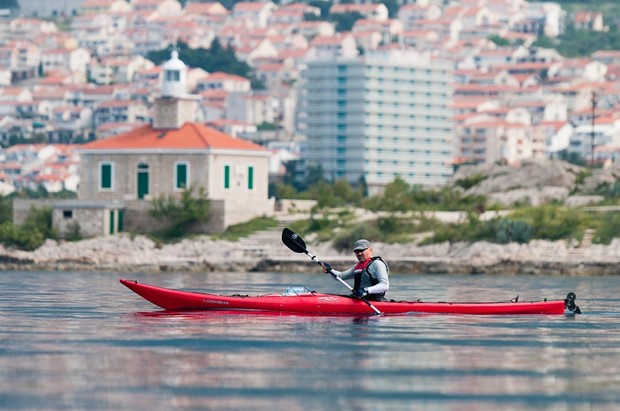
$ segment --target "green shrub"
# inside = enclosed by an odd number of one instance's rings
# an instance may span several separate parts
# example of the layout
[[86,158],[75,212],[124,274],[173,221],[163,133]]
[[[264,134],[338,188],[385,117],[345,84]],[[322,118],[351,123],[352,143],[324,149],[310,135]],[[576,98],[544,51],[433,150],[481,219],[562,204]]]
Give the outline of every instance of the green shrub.
[[474,174],[458,180],[455,183],[456,185],[461,187],[465,189],[468,189],[478,184],[487,178],[488,177],[482,174]]
[[8,197],[4,197],[0,196],[0,224],[8,223],[12,222],[13,208],[13,202],[12,198]]
[[607,213],[600,215],[595,215],[596,221],[596,234],[593,239],[593,243],[604,244],[610,244],[613,239],[619,236],[620,230],[620,213],[615,213]]
[[192,188],[182,190],[180,198],[173,195],[163,196],[163,195],[151,201],[151,208],[148,213],[153,217],[161,221],[166,221],[168,225],[165,229],[156,231],[150,234],[163,240],[169,240],[181,238],[189,234],[190,228],[197,223],[204,223],[208,221],[210,203],[206,196],[204,189],[202,187],[196,197],[194,196]]
[[543,206],[523,208],[514,212],[511,216],[513,219],[527,222],[533,229],[533,238],[549,240],[554,241],[564,239],[580,238],[584,230],[589,226],[591,217],[578,209],[566,208],[555,205],[543,205]]
[[229,226],[224,233],[213,236],[214,238],[223,239],[230,241],[235,241],[241,238],[246,237],[256,232],[276,227],[278,224],[277,220],[271,217],[262,217],[255,218],[246,222]]
[[23,224],[19,226],[15,226],[11,223],[7,222],[0,225],[0,242],[6,245],[13,246],[23,250],[31,251],[41,246],[46,238],[55,239],[59,238],[57,231],[52,228],[52,211],[47,207],[37,208],[31,207]]
[[352,228],[344,231],[334,237],[333,242],[334,248],[340,251],[351,251],[354,242],[362,237],[372,242],[375,241],[380,241],[381,233],[374,224],[359,224]]
[[496,236],[497,242],[502,243],[508,243],[512,242],[523,243],[528,243],[532,238],[534,229],[527,222],[509,219],[501,219],[497,225]]
[[81,228],[79,222],[75,221],[69,225],[65,234],[64,237],[67,241],[78,241],[83,239],[83,236],[81,234]]
[[14,246],[22,250],[31,251],[42,245],[45,239],[41,231],[26,229],[22,226],[15,226],[9,223],[0,225],[0,242],[8,246]]

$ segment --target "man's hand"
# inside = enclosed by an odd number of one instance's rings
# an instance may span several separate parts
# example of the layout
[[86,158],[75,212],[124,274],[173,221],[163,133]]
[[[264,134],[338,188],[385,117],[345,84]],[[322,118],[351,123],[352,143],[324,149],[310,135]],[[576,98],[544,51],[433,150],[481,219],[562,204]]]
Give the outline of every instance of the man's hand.
[[330,264],[326,263],[327,262],[322,262],[321,264],[324,272],[327,273],[331,271],[331,267]]
[[367,296],[368,294],[368,293],[365,288],[364,289],[356,290],[353,291],[353,296],[360,299]]

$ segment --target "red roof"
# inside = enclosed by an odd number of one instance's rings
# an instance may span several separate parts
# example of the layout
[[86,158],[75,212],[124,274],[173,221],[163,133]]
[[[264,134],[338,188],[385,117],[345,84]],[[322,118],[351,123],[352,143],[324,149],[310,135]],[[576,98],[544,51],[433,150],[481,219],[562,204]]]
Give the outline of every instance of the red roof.
[[180,129],[156,130],[150,125],[139,127],[126,133],[82,145],[83,150],[117,150],[182,149],[198,150],[205,149],[249,150],[268,152],[261,146],[240,138],[236,138],[198,123],[185,123]]

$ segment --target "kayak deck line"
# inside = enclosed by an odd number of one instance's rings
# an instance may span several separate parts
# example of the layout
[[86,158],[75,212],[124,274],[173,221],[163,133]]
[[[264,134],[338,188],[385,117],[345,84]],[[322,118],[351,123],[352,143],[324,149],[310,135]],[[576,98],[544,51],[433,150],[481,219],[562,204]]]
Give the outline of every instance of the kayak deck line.
[[[151,303],[166,310],[222,310],[280,312],[325,315],[371,315],[375,314],[364,301],[350,296],[318,293],[305,287],[289,287],[284,294],[274,293],[255,296],[236,294],[226,296],[209,293],[177,290],[141,283],[135,280],[119,279],[120,283]],[[420,300],[411,301],[399,300],[371,301],[383,314],[390,315],[413,313],[463,314],[482,315],[565,314],[582,313],[575,303],[576,297],[575,293],[569,292],[564,300],[519,301],[518,296],[508,301],[486,302],[460,302],[448,301],[428,302]]]

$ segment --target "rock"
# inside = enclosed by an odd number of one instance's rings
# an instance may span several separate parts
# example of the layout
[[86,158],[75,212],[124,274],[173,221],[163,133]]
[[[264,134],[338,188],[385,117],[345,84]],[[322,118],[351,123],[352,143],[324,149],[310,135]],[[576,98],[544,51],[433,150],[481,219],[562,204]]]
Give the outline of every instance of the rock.
[[489,202],[499,204],[503,206],[512,206],[518,204],[526,204],[536,206],[555,201],[563,202],[568,197],[569,193],[569,189],[565,187],[544,186],[546,187],[534,188],[522,188],[499,193],[490,193],[488,196]]
[[[147,237],[122,235],[102,237],[72,243],[48,241],[37,250],[30,252],[0,248],[0,267],[6,269],[29,270],[82,270],[135,272],[140,271],[173,271],[206,272],[210,271],[241,272],[267,271],[272,272],[322,272],[313,261],[303,254],[293,253],[284,246],[280,247],[281,254],[272,256],[248,253],[241,242],[216,241],[204,236],[159,247]],[[435,273],[552,274],[587,275],[615,273],[620,259],[620,239],[614,239],[610,245],[589,245],[587,249],[574,248],[562,241],[551,241],[534,240],[527,244],[498,244],[486,242],[469,243],[459,242],[419,246],[415,243],[403,244],[391,244],[375,243],[373,247],[378,255],[382,255],[388,262],[393,273]],[[328,261],[336,267],[346,268],[355,262],[350,252],[341,253],[332,248],[329,242],[310,247],[324,261]]]
[[504,165],[488,164],[461,166],[450,180],[450,186],[457,186],[460,181],[482,179],[477,183],[465,191],[465,195],[483,195],[489,197],[491,201],[504,205],[522,204],[537,205],[556,200],[563,201],[576,184],[577,176],[586,169],[566,162],[554,160],[529,160],[523,162],[520,167]]
[[599,195],[574,195],[569,197],[564,201],[564,205],[568,207],[580,207],[599,203],[604,200],[604,197]]
[[610,186],[616,183],[617,180],[620,179],[620,164],[615,163],[610,168],[596,169],[592,174],[592,175],[585,178],[582,187],[580,188],[583,193],[590,194],[596,193],[599,189],[605,186]]

